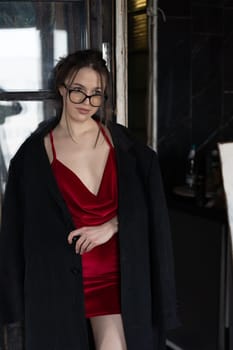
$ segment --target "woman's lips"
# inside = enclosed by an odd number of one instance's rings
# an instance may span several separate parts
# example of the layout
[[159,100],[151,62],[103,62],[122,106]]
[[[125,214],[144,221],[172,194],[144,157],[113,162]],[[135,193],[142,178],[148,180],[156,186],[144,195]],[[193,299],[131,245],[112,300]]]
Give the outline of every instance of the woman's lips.
[[81,108],[77,108],[77,111],[81,114],[87,114],[91,111],[89,109]]

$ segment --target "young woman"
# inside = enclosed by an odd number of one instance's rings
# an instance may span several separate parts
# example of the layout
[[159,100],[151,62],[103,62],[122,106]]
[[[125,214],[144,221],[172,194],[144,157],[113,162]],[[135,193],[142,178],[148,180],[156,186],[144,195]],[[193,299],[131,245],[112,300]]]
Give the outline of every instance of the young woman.
[[24,321],[25,350],[85,350],[94,348],[98,350],[152,350],[163,349],[165,345],[165,330],[177,324],[171,245],[167,214],[156,154],[153,150],[141,144],[130,135],[127,129],[108,120],[109,73],[100,53],[91,49],[71,54],[59,61],[54,71],[55,88],[60,106],[60,115],[44,123],[24,143],[11,162],[4,203],[0,247],[0,324],[7,324]]

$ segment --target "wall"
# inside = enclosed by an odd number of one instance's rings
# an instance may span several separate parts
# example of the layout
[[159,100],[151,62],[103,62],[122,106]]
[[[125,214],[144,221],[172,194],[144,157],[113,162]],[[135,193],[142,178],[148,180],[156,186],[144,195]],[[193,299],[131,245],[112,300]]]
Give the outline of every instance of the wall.
[[174,2],[167,0],[159,0],[158,6],[163,10],[167,20],[164,21],[160,11],[158,15],[158,150],[165,184],[168,190],[184,183],[185,175],[185,164],[188,152],[192,144],[196,144],[200,163],[206,162],[212,149],[216,147],[217,141],[233,140],[233,71],[232,67],[233,57],[233,2],[229,0],[178,0]]

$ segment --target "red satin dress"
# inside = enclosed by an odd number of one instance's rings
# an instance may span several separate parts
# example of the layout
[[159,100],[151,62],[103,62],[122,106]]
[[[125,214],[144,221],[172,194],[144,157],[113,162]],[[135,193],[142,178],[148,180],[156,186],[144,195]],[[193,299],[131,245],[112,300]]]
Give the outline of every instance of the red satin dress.
[[[74,172],[57,159],[52,132],[50,133],[50,137],[53,154],[53,160],[51,166],[59,188],[71,214],[75,225],[77,228],[100,225],[108,221],[117,215],[118,200],[115,151],[103,127],[100,125],[101,130],[109,146],[109,152],[101,182],[98,192],[96,195],[91,192]],[[86,318],[102,315],[121,313],[120,304],[120,289],[118,237],[115,233],[112,238],[107,242],[82,255],[82,263],[84,290],[85,308]]]

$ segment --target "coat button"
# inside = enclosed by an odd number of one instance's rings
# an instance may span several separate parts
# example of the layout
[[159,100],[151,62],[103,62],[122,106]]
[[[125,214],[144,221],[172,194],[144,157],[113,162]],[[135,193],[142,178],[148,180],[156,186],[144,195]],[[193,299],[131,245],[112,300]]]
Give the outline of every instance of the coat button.
[[70,271],[71,271],[72,274],[77,275],[81,273],[81,272],[80,268],[75,267],[71,267]]

